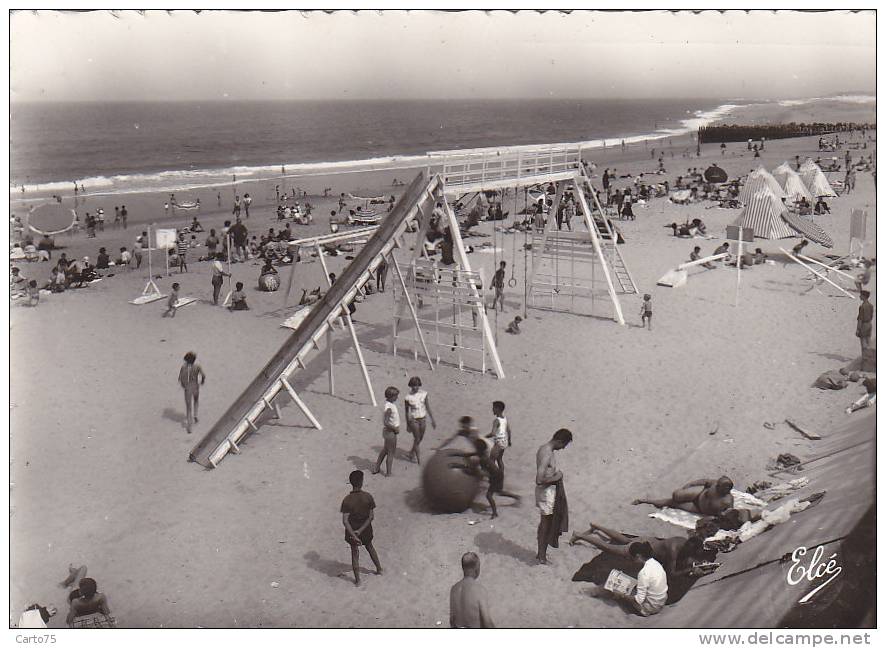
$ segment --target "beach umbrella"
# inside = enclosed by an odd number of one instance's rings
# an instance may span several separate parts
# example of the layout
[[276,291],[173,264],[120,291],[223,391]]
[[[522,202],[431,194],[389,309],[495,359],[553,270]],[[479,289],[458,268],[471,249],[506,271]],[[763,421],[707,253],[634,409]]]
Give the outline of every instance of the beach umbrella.
[[832,248],[834,245],[832,238],[818,225],[798,215],[786,211],[781,215],[787,224],[805,238],[821,245],[827,248]]
[[726,172],[715,164],[704,171],[704,176],[707,181],[713,183],[722,183],[727,181],[728,177]]
[[755,237],[771,239],[790,238],[797,236],[795,230],[788,226],[783,217],[787,210],[780,198],[775,195],[769,188],[765,187],[753,194],[745,205],[740,215],[732,224],[753,229]]

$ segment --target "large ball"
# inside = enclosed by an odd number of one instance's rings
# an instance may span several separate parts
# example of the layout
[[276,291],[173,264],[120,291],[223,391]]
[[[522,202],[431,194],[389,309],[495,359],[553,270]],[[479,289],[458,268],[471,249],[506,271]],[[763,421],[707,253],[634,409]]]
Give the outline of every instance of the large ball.
[[444,513],[459,513],[469,509],[480,489],[480,481],[478,477],[465,473],[462,469],[449,467],[452,463],[462,464],[466,459],[453,454],[457,451],[453,449],[443,449],[434,454],[424,467],[422,477],[424,496],[431,507],[436,511]]
[[263,291],[272,292],[277,290],[280,284],[278,276],[275,274],[266,274],[259,277],[259,288]]

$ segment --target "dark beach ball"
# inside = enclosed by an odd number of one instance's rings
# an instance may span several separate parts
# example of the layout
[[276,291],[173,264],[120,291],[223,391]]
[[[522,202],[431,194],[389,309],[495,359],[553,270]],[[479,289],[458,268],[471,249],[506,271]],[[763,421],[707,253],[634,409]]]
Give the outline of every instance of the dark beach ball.
[[443,449],[434,454],[424,467],[422,475],[422,481],[424,496],[433,510],[443,513],[459,513],[468,509],[473,502],[480,488],[480,479],[457,468],[451,468],[449,464],[465,462],[463,458],[453,455],[456,451],[452,449]]

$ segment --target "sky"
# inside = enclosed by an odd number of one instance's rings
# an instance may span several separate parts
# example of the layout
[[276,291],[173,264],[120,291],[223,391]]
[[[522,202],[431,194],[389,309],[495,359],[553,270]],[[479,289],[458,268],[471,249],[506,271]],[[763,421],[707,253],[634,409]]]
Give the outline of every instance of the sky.
[[12,101],[162,101],[189,100],[561,98],[717,98],[772,99],[826,96],[846,92],[874,92],[876,32],[875,13],[719,12],[600,12],[548,13],[391,11],[337,12],[107,12],[66,13],[43,11],[13,13],[10,18],[10,81]]

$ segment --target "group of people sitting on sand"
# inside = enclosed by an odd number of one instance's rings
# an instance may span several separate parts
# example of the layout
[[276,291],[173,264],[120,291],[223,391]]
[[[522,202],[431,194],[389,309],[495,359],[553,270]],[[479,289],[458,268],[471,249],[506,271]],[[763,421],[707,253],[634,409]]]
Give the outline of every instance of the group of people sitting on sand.
[[297,224],[304,225],[310,225],[313,221],[312,212],[313,208],[311,204],[306,202],[302,207],[297,200],[291,204],[278,204],[276,211],[277,221],[282,221],[288,218]]

